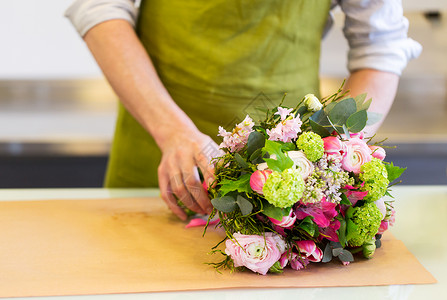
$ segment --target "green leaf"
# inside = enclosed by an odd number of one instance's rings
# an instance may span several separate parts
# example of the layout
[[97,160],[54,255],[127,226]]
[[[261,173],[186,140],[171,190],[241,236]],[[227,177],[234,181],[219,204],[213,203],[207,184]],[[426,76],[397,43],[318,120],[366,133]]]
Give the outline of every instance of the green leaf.
[[363,110],[367,110],[372,102],[372,100],[371,98],[369,99],[365,102],[367,95],[366,93],[359,95],[354,98],[354,99],[356,103],[357,109],[358,111]]
[[342,127],[343,131],[344,135],[345,133],[346,138],[350,138],[350,134],[348,129],[346,125],[344,124],[343,125]]
[[236,201],[236,202],[239,207],[241,211],[242,215],[246,216],[252,212],[253,207],[252,203],[240,195],[238,195]]
[[367,120],[366,125],[369,126],[370,126],[378,122],[382,119],[383,115],[379,113],[373,112],[367,112]]
[[321,126],[330,126],[330,124],[328,120],[328,116],[325,110],[321,109],[320,110],[314,113],[309,119],[318,124]]
[[377,249],[381,247],[382,245],[382,243],[380,239],[376,239],[375,241],[375,245]]
[[298,226],[298,228],[300,228],[306,231],[310,236],[314,236],[318,234],[318,227],[312,219],[312,217],[308,216],[302,220]]
[[270,267],[269,272],[274,273],[283,273],[283,267],[282,269],[281,265],[279,261],[277,261]]
[[328,113],[334,108],[337,103],[338,102],[335,101],[331,102],[326,106],[324,110],[326,114],[330,114]]
[[236,153],[234,156],[235,159],[238,164],[241,168],[247,168],[248,166],[247,162],[242,157],[239,153]]
[[342,201],[341,199],[340,204],[348,205],[352,205],[352,204],[344,193],[341,194],[341,197]]
[[337,257],[338,256],[343,252],[343,248],[336,248],[332,249],[332,252],[333,256]]
[[288,216],[291,208],[279,208],[273,205],[266,201],[263,201],[263,209],[262,213],[267,216],[276,220],[281,221],[284,216]]
[[291,151],[296,150],[296,147],[295,143],[289,142],[290,143],[286,143],[282,144],[281,149],[283,151],[288,152],[286,151]]
[[249,182],[251,174],[248,173],[241,176],[236,180],[235,181],[227,179],[222,180],[220,184],[221,184],[220,192],[222,197],[228,193],[233,191],[244,192],[250,193],[253,190],[251,190]]
[[342,249],[341,253],[338,256],[339,259],[344,262],[353,262],[354,260],[354,258],[351,252],[345,249]]
[[347,229],[346,240],[348,241],[352,239],[354,237],[358,235],[359,231],[358,227],[351,219],[347,219],[346,221],[347,225]]
[[393,165],[393,162],[392,162],[388,164],[385,164],[385,167],[387,171],[388,175],[388,179],[390,183],[392,182],[401,176],[402,174],[407,168],[403,168],[396,166]]
[[268,152],[270,156],[274,154],[275,156],[276,154],[276,159],[266,158],[263,160],[267,162],[268,167],[272,170],[280,172],[293,166],[293,161],[287,156],[282,152],[282,145],[279,143],[274,141],[266,140],[265,142],[265,146],[263,147],[263,151],[264,153]]
[[264,147],[265,141],[265,136],[261,133],[257,131],[252,131],[254,132],[251,132],[248,138],[247,145],[247,156],[250,157],[254,152],[263,147]]
[[256,149],[251,155],[249,159],[252,163],[256,163],[254,162],[257,161],[260,157],[261,159],[262,153],[262,149],[260,148],[258,149]]
[[328,130],[324,127],[314,121],[310,119],[309,118],[309,122],[311,126],[313,132],[317,133],[319,135],[323,138],[329,136],[330,136],[330,134]]
[[336,104],[333,108],[329,113],[329,119],[338,130],[341,130],[342,126],[346,123],[348,118],[357,111],[356,103],[354,99],[352,98],[347,98],[336,103]]
[[345,246],[347,241],[346,238],[346,222],[343,218],[341,221],[340,219],[340,228],[338,230],[338,235],[340,244],[344,247]]
[[350,132],[357,133],[355,132],[360,132],[366,126],[367,118],[367,114],[366,110],[361,110],[353,114],[347,119],[346,124]]
[[332,252],[331,247],[329,243],[327,243],[324,250],[323,255],[322,262],[325,263],[331,261],[333,256],[332,257]]
[[214,207],[214,208],[225,213],[229,213],[235,210],[236,206],[236,201],[233,197],[229,196],[222,196],[224,197],[220,197],[212,199],[211,202]]

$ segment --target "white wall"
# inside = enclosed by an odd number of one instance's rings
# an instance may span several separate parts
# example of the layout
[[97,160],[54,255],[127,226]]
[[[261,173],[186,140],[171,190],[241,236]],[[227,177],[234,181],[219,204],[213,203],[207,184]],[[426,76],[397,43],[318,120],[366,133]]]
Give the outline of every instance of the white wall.
[[[74,78],[100,77],[101,73],[85,46],[67,19],[63,18],[63,13],[73,0],[0,0],[0,79],[21,79]],[[345,59],[340,59],[339,51],[336,58],[332,55],[335,49],[342,52],[346,47],[340,32],[335,31],[325,40],[322,64],[322,75],[337,75],[342,76],[346,75]],[[405,11],[424,10],[440,8],[447,10],[447,0],[403,0]]]

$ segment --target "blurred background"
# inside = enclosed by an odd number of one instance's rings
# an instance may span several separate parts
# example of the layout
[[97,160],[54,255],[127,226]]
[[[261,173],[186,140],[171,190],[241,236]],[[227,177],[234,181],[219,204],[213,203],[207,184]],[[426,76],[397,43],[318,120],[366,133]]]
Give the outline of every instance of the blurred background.
[[[81,187],[101,187],[109,149],[113,135],[117,104],[116,97],[104,78],[85,45],[63,14],[73,0],[24,0],[12,1],[0,0],[0,188]],[[388,154],[387,160],[408,168],[403,177],[403,184],[447,184],[447,0],[403,0],[405,14],[410,22],[409,36],[421,43],[425,49],[420,58],[410,63],[402,75],[397,97],[390,114],[378,133],[377,140],[388,136],[387,144],[398,146],[394,149],[386,149]],[[323,42],[321,66],[322,86],[322,96],[336,90],[347,75],[345,56],[339,53],[347,53],[347,45],[341,31],[343,24],[343,14],[336,10],[334,27]]]

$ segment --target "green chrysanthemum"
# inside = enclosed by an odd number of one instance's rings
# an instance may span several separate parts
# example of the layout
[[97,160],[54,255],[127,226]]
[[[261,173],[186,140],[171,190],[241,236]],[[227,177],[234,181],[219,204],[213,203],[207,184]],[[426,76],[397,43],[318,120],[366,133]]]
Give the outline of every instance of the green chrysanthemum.
[[324,143],[322,139],[318,134],[311,132],[305,132],[300,135],[296,143],[298,148],[304,151],[305,154],[310,161],[314,162],[322,158],[324,151]]
[[383,217],[380,211],[374,203],[364,203],[366,204],[360,207],[355,207],[351,220],[357,227],[357,232],[353,237],[348,240],[349,245],[354,247],[358,246],[362,246],[366,242],[370,242],[377,232],[380,226],[382,218]]
[[368,191],[368,193],[363,200],[370,202],[376,201],[385,195],[389,183],[387,171],[382,161],[374,157],[371,161],[361,166],[359,177],[364,183],[364,186],[360,189],[363,191]]
[[268,202],[277,207],[284,208],[291,206],[300,200],[303,194],[304,188],[304,181],[298,169],[287,169],[282,172],[273,171],[269,176],[266,181],[263,187],[263,192],[264,196]]

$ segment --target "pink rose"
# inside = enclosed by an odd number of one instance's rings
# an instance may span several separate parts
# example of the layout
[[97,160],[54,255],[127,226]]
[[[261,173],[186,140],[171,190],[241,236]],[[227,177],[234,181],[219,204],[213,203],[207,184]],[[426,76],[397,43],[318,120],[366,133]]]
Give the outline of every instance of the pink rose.
[[383,161],[386,156],[386,152],[385,151],[382,147],[378,146],[369,146],[370,149],[372,153],[372,156],[379,159]]
[[331,158],[335,159],[342,160],[346,152],[346,146],[338,137],[332,136],[327,137],[323,138],[324,146],[324,152]]
[[362,140],[358,138],[353,138],[345,142],[347,149],[346,154],[341,162],[344,170],[353,172],[356,174],[360,173],[360,167],[364,164],[371,161],[371,151],[366,143]]
[[270,221],[274,224],[283,228],[291,228],[295,222],[296,221],[296,217],[293,211],[293,209],[291,209],[289,215],[287,216],[283,216],[282,220],[280,221],[277,220],[269,217]]
[[255,272],[265,275],[273,264],[279,260],[281,256],[280,250],[274,237],[274,233],[268,232],[270,233],[265,233],[265,237],[257,235],[245,235],[238,233],[233,234],[236,241],[230,240],[226,240],[226,246],[225,253],[232,258],[235,267],[243,266]]
[[268,177],[272,172],[271,170],[257,170],[251,175],[250,180],[250,187],[251,187],[253,191],[257,192],[259,194],[263,195],[263,191],[262,190],[265,183]]
[[310,240],[306,240],[304,241],[297,241],[296,244],[301,254],[303,259],[307,259],[312,262],[319,262],[322,260],[323,254],[322,250],[316,246],[315,242],[314,242]]

